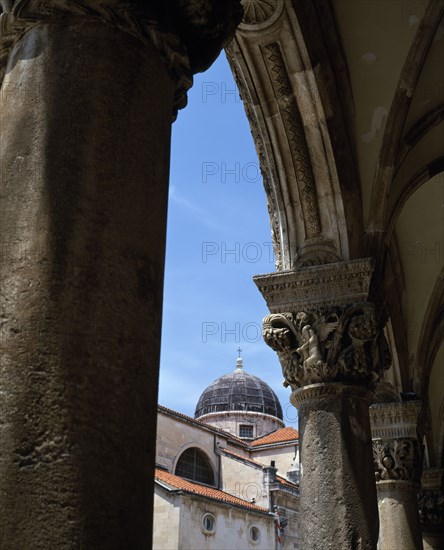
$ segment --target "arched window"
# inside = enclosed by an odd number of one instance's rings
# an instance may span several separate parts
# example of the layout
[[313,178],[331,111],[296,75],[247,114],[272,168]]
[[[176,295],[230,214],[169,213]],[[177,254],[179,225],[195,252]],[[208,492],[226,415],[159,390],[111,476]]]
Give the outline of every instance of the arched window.
[[214,475],[209,461],[207,457],[200,449],[194,447],[185,450],[180,457],[176,465],[175,474],[184,478],[195,481],[207,484],[208,485],[214,485]]

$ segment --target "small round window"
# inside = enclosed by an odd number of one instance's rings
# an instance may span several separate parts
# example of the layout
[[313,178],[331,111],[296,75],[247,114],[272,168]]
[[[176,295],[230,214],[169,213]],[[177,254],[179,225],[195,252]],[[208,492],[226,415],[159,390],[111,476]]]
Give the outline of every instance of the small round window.
[[259,529],[255,526],[251,526],[253,527],[250,527],[249,533],[251,541],[257,543],[260,541],[260,533]]
[[216,524],[216,523],[215,519],[213,515],[209,513],[206,513],[202,518],[202,527],[204,532],[208,534],[211,534],[215,532]]

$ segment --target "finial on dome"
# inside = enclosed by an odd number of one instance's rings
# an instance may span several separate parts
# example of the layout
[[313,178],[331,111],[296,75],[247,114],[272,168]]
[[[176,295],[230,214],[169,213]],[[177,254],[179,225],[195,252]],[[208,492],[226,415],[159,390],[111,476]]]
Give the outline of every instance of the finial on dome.
[[238,356],[236,364],[236,368],[234,372],[242,372],[243,366],[243,360],[241,356],[242,349],[240,347],[236,350],[238,351]]

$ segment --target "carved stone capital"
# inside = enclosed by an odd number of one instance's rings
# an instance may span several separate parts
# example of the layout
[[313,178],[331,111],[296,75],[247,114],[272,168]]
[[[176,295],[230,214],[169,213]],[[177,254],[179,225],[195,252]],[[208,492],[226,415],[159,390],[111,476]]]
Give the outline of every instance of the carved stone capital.
[[280,16],[282,12],[284,4],[284,0],[242,0],[242,3],[244,14],[240,28],[241,31],[259,31],[272,25]]
[[418,400],[413,401],[375,404],[370,407],[370,418],[372,434],[373,439],[416,438],[420,440],[423,412],[422,402]]
[[378,380],[381,372],[390,367],[391,361],[388,345],[384,336],[382,322],[375,306],[370,300],[374,265],[370,258],[360,260],[319,266],[292,272],[286,272],[254,277],[255,282],[263,295],[271,312],[263,321],[263,335],[265,342],[277,352],[282,366],[284,377],[284,386],[291,386],[293,390],[310,384],[336,382],[373,387]]
[[402,480],[418,484],[421,476],[422,468],[422,451],[421,436],[422,414],[423,407],[420,400],[415,401],[384,403],[372,405],[369,410],[371,427],[376,481]]
[[373,386],[382,370],[390,366],[388,347],[381,329],[377,322],[373,305],[366,302],[343,308],[339,307],[314,311],[300,311],[296,313],[275,313],[265,317],[263,323],[263,335],[265,342],[277,352],[282,366],[285,386],[290,385],[293,389],[316,383],[334,382],[351,383]]
[[318,384],[309,385],[294,391],[291,395],[291,402],[297,409],[302,402],[330,399],[338,400],[342,398],[355,399],[361,400],[370,403],[373,393],[373,392],[366,388],[355,385],[351,386],[338,383],[320,383]]
[[439,468],[432,468],[424,470],[421,482],[422,486],[418,496],[419,512],[423,531],[444,534],[444,470]]
[[401,438],[397,439],[373,439],[373,451],[376,482],[383,481],[396,480],[407,481],[419,484],[422,465],[420,444],[416,438]]
[[211,0],[180,0],[158,1],[142,3],[135,0],[2,0],[0,16],[0,83],[3,79],[9,53],[15,42],[35,25],[83,17],[93,17],[120,31],[127,33],[144,42],[153,45],[162,57],[176,85],[175,110],[182,108],[186,105],[186,92],[191,87],[193,73],[206,69],[215,59],[221,50],[231,39],[242,16],[241,0],[230,0],[223,2]]
[[300,311],[324,309],[329,307],[342,306],[368,301],[370,296],[374,270],[374,262],[371,257],[362,259],[309,267],[295,271],[285,271],[264,275],[255,276],[253,280],[266,301],[271,313],[276,313],[284,311]]

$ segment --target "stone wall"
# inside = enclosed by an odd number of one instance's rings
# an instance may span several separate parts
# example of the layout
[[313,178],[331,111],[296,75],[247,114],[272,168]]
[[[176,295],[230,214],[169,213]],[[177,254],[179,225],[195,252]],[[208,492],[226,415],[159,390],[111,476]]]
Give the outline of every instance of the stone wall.
[[155,485],[154,504],[153,539],[153,550],[168,549],[174,549],[178,548],[179,542],[180,511],[181,497],[171,494],[167,495],[166,491]]
[[247,411],[235,411],[231,412],[226,411],[218,413],[210,413],[201,417],[200,420],[217,427],[239,437],[239,425],[248,425],[253,426],[253,438],[261,437],[280,428],[284,427],[283,421],[271,415]]
[[174,469],[178,459],[184,450],[190,447],[197,447],[203,451],[207,456],[212,466],[216,484],[218,480],[218,457],[215,452],[215,444],[220,443],[226,445],[225,439],[203,428],[170,416],[158,413],[157,433],[156,462],[174,474]]
[[[179,541],[179,549],[188,550],[192,548],[219,550],[225,550],[266,549],[275,549],[274,520],[271,516],[221,504],[189,495],[182,496]],[[205,513],[211,513],[216,521],[214,534],[206,534],[202,527],[202,519]],[[252,526],[258,527],[260,539],[256,543],[252,541],[249,535]]]
[[248,462],[244,462],[222,454],[221,461],[221,469],[223,484],[223,490],[250,502],[254,497],[256,505],[269,509],[269,500],[268,493],[264,484],[264,477],[262,467],[256,467]]
[[297,445],[293,444],[277,448],[258,449],[251,453],[251,458],[266,465],[270,465],[270,461],[275,460],[275,466],[278,470],[278,474],[285,477],[291,466],[296,454]]

